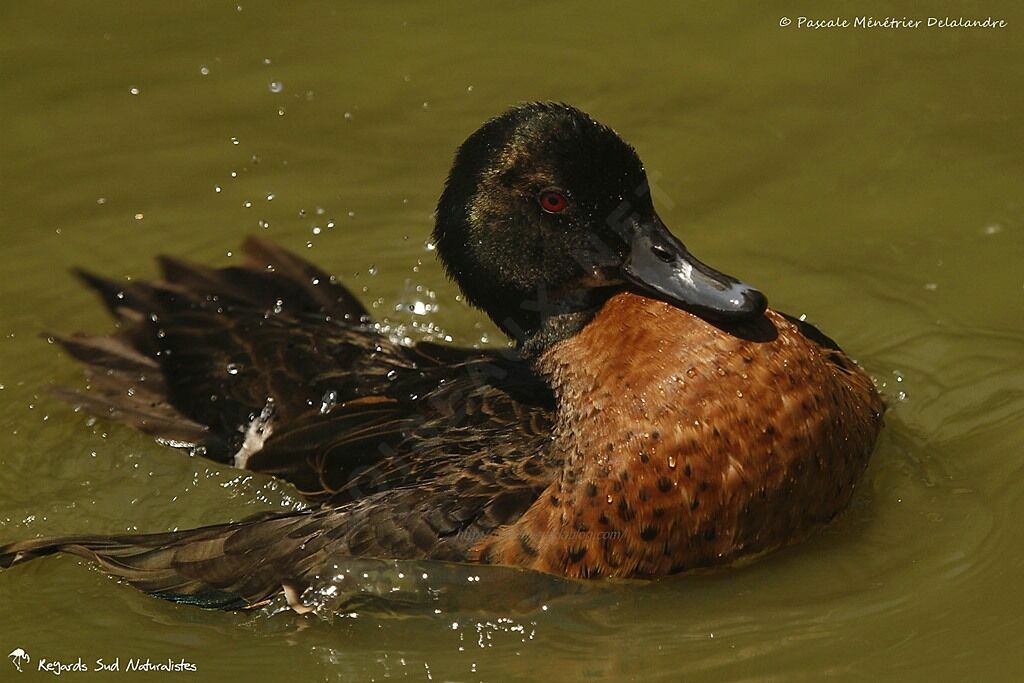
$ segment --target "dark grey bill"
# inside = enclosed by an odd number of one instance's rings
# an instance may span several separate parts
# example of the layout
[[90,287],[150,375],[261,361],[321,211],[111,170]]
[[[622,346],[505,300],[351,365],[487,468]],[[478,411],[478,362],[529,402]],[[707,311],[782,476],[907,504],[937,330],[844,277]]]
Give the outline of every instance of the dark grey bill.
[[767,299],[760,291],[704,264],[692,256],[681,242],[659,221],[638,225],[632,240],[630,254],[622,268],[625,279],[652,296],[713,321],[728,322],[748,320],[760,317],[767,308]]

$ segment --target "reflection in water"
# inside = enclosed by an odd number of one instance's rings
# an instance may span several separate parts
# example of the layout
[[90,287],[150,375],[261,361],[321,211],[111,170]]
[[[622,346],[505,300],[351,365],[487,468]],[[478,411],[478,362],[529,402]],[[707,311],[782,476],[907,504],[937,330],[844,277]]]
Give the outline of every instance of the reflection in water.
[[333,570],[331,574],[315,577],[311,585],[299,596],[282,597],[266,610],[270,615],[289,608],[301,613],[313,613],[326,619],[341,615],[350,616],[359,613],[370,615],[416,615],[478,612],[519,614],[548,609],[548,603],[558,598],[598,589],[600,585],[570,581],[542,573],[512,568],[423,561],[386,560],[340,557],[327,559],[324,564]]

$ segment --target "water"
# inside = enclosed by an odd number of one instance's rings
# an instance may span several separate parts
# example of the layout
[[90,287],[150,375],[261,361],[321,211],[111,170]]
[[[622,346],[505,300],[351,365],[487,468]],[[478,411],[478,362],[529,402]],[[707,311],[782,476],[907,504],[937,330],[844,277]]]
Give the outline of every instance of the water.
[[[0,539],[76,531],[160,530],[216,522],[298,503],[288,486],[182,455],[116,424],[88,419],[44,394],[45,384],[80,384],[80,371],[45,340],[45,332],[109,328],[101,309],[66,271],[76,264],[113,276],[151,276],[158,251],[229,265],[243,236],[258,233],[305,254],[346,281],[399,336],[500,344],[501,335],[457,299],[428,246],[431,213],[455,146],[485,118],[520,100],[552,98],[572,102],[612,125],[637,146],[650,171],[662,217],[699,257],[764,289],[775,306],[810,319],[840,341],[883,385],[892,409],[879,448],[850,512],[810,541],[741,568],[647,584],[610,584],[577,592],[538,577],[511,581],[497,569],[451,603],[376,610],[371,604],[328,620],[290,614],[215,614],[146,598],[69,559],[54,559],[0,573],[0,647],[51,659],[186,658],[208,679],[242,676],[249,680],[515,680],[543,674],[567,679],[856,680],[882,674],[920,680],[1015,679],[1024,664],[1024,452],[1024,274],[1024,170],[1019,143],[1024,137],[1024,13],[1008,2],[962,3],[956,14],[1004,17],[1011,25],[1001,30],[815,31],[779,28],[779,18],[812,8],[722,10],[709,4],[631,9],[621,3],[567,7],[533,3],[483,11],[472,3],[440,11],[424,4],[273,6],[242,3],[130,4],[6,3],[0,10],[0,160]],[[874,12],[836,5],[820,16]]]

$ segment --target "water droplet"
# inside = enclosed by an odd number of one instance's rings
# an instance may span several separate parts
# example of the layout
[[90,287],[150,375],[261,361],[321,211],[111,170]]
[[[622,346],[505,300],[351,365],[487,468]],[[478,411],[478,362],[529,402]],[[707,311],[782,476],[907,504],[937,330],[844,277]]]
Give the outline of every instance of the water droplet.
[[140,221],[144,219],[144,214],[141,212],[134,214],[134,219],[138,221]]
[[279,81],[272,81],[268,87],[271,93],[281,93],[284,88],[283,83]]
[[610,493],[608,496],[607,494],[606,500],[608,504],[612,504],[614,499],[613,498],[613,497]]
[[675,457],[670,455],[667,459],[667,463],[669,468],[671,469],[675,469],[676,467],[676,461]]
[[199,70],[201,75],[205,76],[209,75],[210,71],[209,67],[205,65],[201,65]]
[[739,398],[743,398],[743,393],[741,390],[737,390],[736,393],[737,397]]
[[227,371],[229,375],[238,375],[241,369],[239,364],[235,363],[229,363],[226,367]]
[[278,116],[281,117],[285,115],[286,111],[284,107],[279,107],[277,111]]
[[692,378],[696,377],[697,373],[696,369],[693,367],[691,367],[686,371],[686,375],[691,378]]
[[377,274],[378,270],[376,266],[372,265],[368,268],[367,272],[369,275],[374,276]]
[[130,87],[129,91],[131,95],[136,96],[140,94],[140,89],[137,87],[134,86]]
[[258,222],[258,226],[263,229],[268,229],[270,226],[269,222],[261,218]]
[[726,376],[726,371],[721,367],[717,367],[717,372],[719,376]]
[[214,190],[215,188],[215,193],[221,193],[222,191],[222,190],[221,186],[217,185],[215,185]]
[[322,397],[320,409],[319,408],[320,414],[325,414],[332,410],[336,406],[338,397],[337,391],[332,389],[325,392]]
[[311,230],[311,231],[313,235],[317,235],[321,234],[322,230],[319,226],[314,225]]
[[344,112],[343,117],[346,121],[351,121],[353,117],[352,113],[350,112]]

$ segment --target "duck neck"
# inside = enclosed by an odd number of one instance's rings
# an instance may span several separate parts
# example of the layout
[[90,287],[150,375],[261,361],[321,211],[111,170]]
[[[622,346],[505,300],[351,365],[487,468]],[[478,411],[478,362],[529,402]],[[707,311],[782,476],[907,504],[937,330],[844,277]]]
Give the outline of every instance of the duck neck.
[[546,351],[580,333],[593,319],[610,298],[618,292],[618,288],[606,287],[581,290],[550,300],[545,300],[540,296],[536,302],[523,302],[520,308],[532,312],[525,328],[519,327],[519,333],[514,329],[508,329],[508,319],[502,328],[516,340],[519,349],[523,356],[539,361]]
[[546,351],[555,345],[578,334],[594,317],[598,308],[569,311],[555,315],[550,315],[538,321],[536,329],[519,344],[519,348],[524,357],[535,359],[540,359]]

